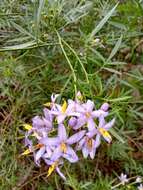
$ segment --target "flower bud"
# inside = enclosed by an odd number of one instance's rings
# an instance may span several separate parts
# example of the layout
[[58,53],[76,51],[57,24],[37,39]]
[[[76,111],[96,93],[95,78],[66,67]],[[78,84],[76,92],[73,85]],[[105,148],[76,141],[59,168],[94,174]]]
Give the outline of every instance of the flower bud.
[[75,117],[71,117],[69,120],[68,124],[70,125],[68,126],[74,127],[77,123],[77,119]]
[[109,108],[109,104],[108,103],[104,103],[101,107],[100,109],[106,112],[106,110],[107,112]]

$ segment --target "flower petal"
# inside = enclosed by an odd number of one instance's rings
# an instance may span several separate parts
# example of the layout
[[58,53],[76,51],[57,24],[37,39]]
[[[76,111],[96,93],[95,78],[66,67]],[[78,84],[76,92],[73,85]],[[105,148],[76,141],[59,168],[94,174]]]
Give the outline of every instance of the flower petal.
[[41,157],[42,157],[45,152],[45,147],[42,147],[36,152],[35,157],[35,162],[37,163]]
[[56,147],[51,157],[52,162],[53,161],[57,161],[62,155],[61,149],[59,145],[57,148]]
[[105,121],[104,116],[100,116],[99,119],[99,128],[102,127],[104,127],[105,123]]
[[41,143],[48,146],[55,146],[59,144],[59,138],[57,137],[50,138],[46,137],[41,139],[40,138],[40,143]]
[[86,105],[85,103],[86,107],[85,107],[88,112],[92,112],[92,111],[94,107],[94,102],[90,100],[87,100]]
[[61,114],[57,116],[57,120],[58,124],[61,124],[64,120],[66,118],[66,114]]
[[78,157],[74,151],[69,145],[67,148],[67,150],[65,154],[63,154],[63,157],[69,161],[69,162],[74,163],[78,161]]
[[96,138],[94,142],[94,147],[98,148],[101,142],[101,136],[102,135],[98,134],[97,133]]
[[87,126],[89,131],[91,131],[95,129],[95,123],[93,119],[91,118],[89,118],[87,122]]
[[108,130],[113,126],[115,122],[115,118],[114,118],[104,126],[104,129]]
[[81,116],[77,121],[76,127],[75,125],[73,128],[75,130],[76,130],[80,128],[84,125],[86,124],[86,119],[83,115],[83,117]]
[[91,159],[94,159],[96,151],[96,147],[94,145],[95,143],[93,139],[92,138],[92,142],[93,146],[89,154],[90,154]]
[[86,139],[86,137],[85,137],[78,142],[80,143],[77,143],[76,150],[81,150],[85,143]]
[[32,119],[32,123],[33,127],[42,126],[44,126],[44,123],[40,116],[36,116]]
[[89,151],[86,147],[85,145],[82,149],[83,157],[86,158],[88,157]]
[[60,175],[63,180],[66,180],[66,178],[62,172],[60,171],[59,167],[56,167],[56,170],[59,175]]
[[78,132],[70,137],[66,142],[69,144],[73,144],[79,141],[84,135],[86,131],[85,130],[81,130],[83,131]]
[[65,141],[67,139],[67,135],[65,127],[63,124],[60,124],[58,127],[58,136],[60,140],[61,141]]
[[97,110],[92,112],[92,117],[97,118],[101,117],[102,116],[106,117],[108,114],[109,113],[102,110]]
[[50,110],[46,108],[43,109],[44,115],[47,120],[52,122],[53,118],[53,115],[52,115]]
[[52,151],[50,147],[48,146],[46,146],[46,153],[42,156],[45,158],[50,158],[52,154]]

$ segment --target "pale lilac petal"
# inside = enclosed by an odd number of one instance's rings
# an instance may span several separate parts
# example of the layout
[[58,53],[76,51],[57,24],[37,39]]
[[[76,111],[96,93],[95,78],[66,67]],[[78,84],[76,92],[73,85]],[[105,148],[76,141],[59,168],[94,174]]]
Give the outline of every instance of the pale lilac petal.
[[52,122],[53,118],[53,115],[52,115],[50,110],[46,108],[43,109],[43,110],[45,118],[50,121]]
[[80,117],[77,121],[76,127],[75,125],[73,128],[73,129],[77,130],[78,129],[82,127],[82,126],[86,124],[86,118],[83,116],[84,117]]
[[42,157],[45,152],[45,147],[41,147],[36,153],[35,155],[35,159],[36,163],[38,162],[41,157]]
[[57,148],[56,147],[51,157],[52,162],[53,161],[57,161],[62,155],[61,149],[59,145]]
[[68,139],[67,138],[67,142],[66,140],[67,144],[73,144],[77,142],[84,136],[86,131],[85,130],[81,130],[83,131],[77,132],[77,133],[73,135]]
[[39,116],[35,116],[32,120],[32,124],[34,127],[39,126],[44,126],[44,122],[43,121]]
[[43,120],[45,127],[49,128],[49,130],[52,129],[52,123],[46,119],[44,117]]
[[51,101],[54,102],[55,102],[58,97],[60,94],[52,94],[51,97]]
[[52,152],[49,146],[46,146],[46,153],[42,156],[45,158],[50,158],[52,154]]
[[64,156],[63,157],[69,161],[69,162],[74,163],[78,161],[78,157],[75,152],[72,148],[68,146],[67,149],[66,153],[62,155]]
[[85,145],[82,149],[83,157],[86,158],[88,157],[89,151],[86,147]]
[[90,154],[91,159],[94,159],[96,151],[96,147],[94,146],[95,142],[92,138],[92,142],[93,146],[89,154]]
[[56,167],[56,170],[57,172],[64,181],[66,180],[66,178],[62,172],[60,171],[59,167]]
[[60,141],[59,138],[56,137],[46,138],[47,137],[43,138],[40,140],[40,144],[41,143],[48,146],[54,146],[58,145],[59,141]]
[[108,130],[113,126],[115,122],[115,118],[114,118],[104,126],[104,129]]
[[101,142],[101,136],[102,135],[98,134],[97,133],[96,138],[94,142],[94,147],[97,148],[98,148]]
[[65,127],[63,124],[60,124],[58,127],[58,136],[60,140],[61,141],[65,141],[67,139],[67,135]]
[[85,107],[88,112],[92,112],[92,111],[94,107],[94,102],[90,100],[87,100],[86,105],[86,107]]
[[80,140],[76,147],[76,150],[81,150],[85,143],[86,139],[86,137],[84,137],[84,138]]
[[108,114],[109,113],[102,110],[97,110],[92,112],[92,117],[97,118],[101,117],[102,116],[106,117]]
[[81,105],[77,103],[76,104],[76,111],[80,113],[84,113],[85,111],[84,107]]
[[76,112],[70,112],[66,114],[69,116],[74,116],[79,117],[80,115],[80,113]]
[[62,113],[58,110],[51,110],[51,114],[52,114],[56,116],[60,115]]
[[54,162],[51,160],[44,158],[45,163],[49,166],[53,164]]
[[68,102],[69,104],[66,110],[66,113],[71,113],[76,111],[76,110],[75,102],[74,101],[69,103],[69,100]]
[[95,127],[94,129],[86,133],[86,135],[90,138],[94,137],[98,132],[98,131]]
[[66,114],[61,114],[57,116],[57,120],[58,124],[61,124],[64,120],[66,118]]
[[88,118],[87,124],[88,130],[91,131],[95,129],[95,123],[93,119],[91,117],[89,120]]
[[100,116],[99,119],[99,128],[104,128],[105,122],[104,116]]

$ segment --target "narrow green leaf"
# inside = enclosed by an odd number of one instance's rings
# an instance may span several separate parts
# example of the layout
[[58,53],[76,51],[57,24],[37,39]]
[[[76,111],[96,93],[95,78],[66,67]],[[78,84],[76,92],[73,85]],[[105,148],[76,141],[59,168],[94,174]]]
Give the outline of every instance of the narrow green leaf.
[[35,41],[31,41],[29,42],[28,42],[21,44],[10,46],[6,46],[1,49],[0,50],[0,51],[13,50],[18,50],[27,48],[31,46],[36,45],[36,42]]
[[39,5],[37,13],[37,25],[39,25],[41,16],[41,13],[45,3],[45,0],[40,0],[39,3]]
[[43,9],[45,2],[45,0],[40,0],[39,3],[39,5],[37,13],[36,27],[37,40],[38,38],[40,25],[41,13]]
[[121,45],[122,41],[123,35],[121,35],[114,47],[110,54],[108,59],[106,60],[108,61],[112,59],[115,55],[119,49]]
[[123,74],[122,73],[112,68],[110,68],[104,67],[104,70],[106,70],[112,73],[114,73],[119,75]]
[[112,15],[117,7],[118,6],[118,2],[107,14],[99,23],[92,32],[89,38],[89,40],[94,37],[95,34],[99,32],[108,20]]
[[108,99],[107,101],[112,102],[125,101],[132,98],[132,96],[123,96],[125,97],[121,97],[112,99]]
[[35,37],[31,34],[29,32],[19,25],[12,21],[11,22],[14,28],[20,32],[21,33],[25,35],[27,35],[33,38]]
[[122,143],[126,143],[125,142],[122,137],[120,137],[116,131],[112,128],[111,127],[110,131],[113,136]]

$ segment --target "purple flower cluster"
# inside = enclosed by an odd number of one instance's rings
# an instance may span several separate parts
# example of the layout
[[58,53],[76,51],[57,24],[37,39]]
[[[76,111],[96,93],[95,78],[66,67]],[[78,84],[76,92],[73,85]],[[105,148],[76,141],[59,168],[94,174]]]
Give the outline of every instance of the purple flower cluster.
[[56,104],[57,95],[51,95],[51,102],[46,103],[43,111],[44,113],[42,117],[36,115],[32,120],[32,125],[26,124],[24,126],[27,131],[25,134],[25,144],[29,148],[21,155],[26,155],[33,152],[35,162],[39,167],[41,159],[49,166],[48,172],[48,176],[55,170],[65,181],[65,176],[61,173],[60,169],[60,165],[63,165],[65,159],[72,163],[78,162],[79,159],[77,153],[81,149],[84,158],[91,157],[89,158],[94,159],[96,151],[100,144],[102,138],[109,143],[110,143],[112,139],[110,134],[108,131],[113,125],[116,119],[112,119],[108,124],[105,119],[109,113],[108,111],[109,105],[108,103],[104,103],[98,110],[96,109],[93,101],[87,100],[85,104],[82,100],[82,96],[80,92],[78,92],[74,100],[69,99],[68,102],[64,101],[63,105]]

